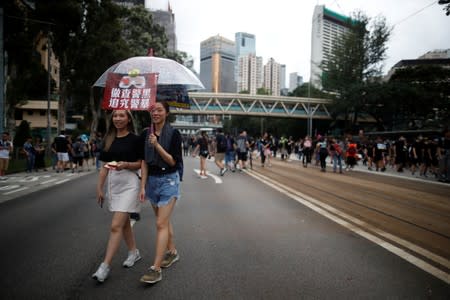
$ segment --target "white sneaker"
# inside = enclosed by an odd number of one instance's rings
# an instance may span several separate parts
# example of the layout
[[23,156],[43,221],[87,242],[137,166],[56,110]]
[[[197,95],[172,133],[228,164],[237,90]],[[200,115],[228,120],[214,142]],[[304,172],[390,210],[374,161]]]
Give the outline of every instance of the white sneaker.
[[138,261],[142,258],[141,257],[138,249],[136,249],[136,250],[128,252],[128,256],[126,260],[123,262],[123,266],[126,267],[130,268],[131,267]]
[[97,270],[92,276],[92,278],[96,279],[99,282],[104,282],[104,281],[108,276],[110,271],[110,267],[105,263],[103,261]]

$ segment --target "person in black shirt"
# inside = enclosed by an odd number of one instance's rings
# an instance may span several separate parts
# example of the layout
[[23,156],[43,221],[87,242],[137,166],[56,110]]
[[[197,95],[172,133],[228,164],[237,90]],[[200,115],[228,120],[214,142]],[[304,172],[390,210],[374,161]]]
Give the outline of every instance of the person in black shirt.
[[440,177],[439,181],[443,182],[450,183],[450,129],[446,128],[444,131],[443,136],[439,141],[437,153],[438,153],[438,158],[440,162]]
[[[104,259],[97,271],[91,276],[102,283],[109,275],[111,262],[120,245],[123,238],[128,248],[128,257],[123,263],[123,267],[132,267],[141,257],[139,251],[136,247],[136,243],[130,222],[129,214],[139,212],[141,207],[139,199],[139,194],[140,180],[137,173],[141,166],[141,162],[143,158],[143,140],[134,133],[134,126],[132,116],[130,111],[122,110],[115,110],[111,115],[110,125],[106,134],[104,147],[101,152],[99,158],[104,164],[99,173],[97,188],[97,201],[102,207],[104,199],[108,199],[109,210],[113,213],[109,239]],[[104,185],[107,180],[107,198],[104,194]]]
[[193,152],[193,157],[197,152],[200,158],[200,170],[199,177],[203,179],[207,179],[208,178],[206,172],[206,159],[208,158],[209,154],[209,149],[208,136],[205,130],[201,132],[201,137],[199,137],[197,141],[197,145],[195,148]]
[[149,199],[155,213],[156,219],[156,252],[153,263],[146,274],[141,277],[140,282],[153,283],[160,281],[162,278],[161,268],[165,268],[171,266],[174,262],[178,261],[179,257],[174,241],[174,234],[173,227],[170,220],[175,204],[180,198],[180,173],[182,165],[182,140],[180,132],[170,126],[167,119],[170,112],[168,102],[156,102],[151,111],[152,125],[143,132],[141,136],[145,138],[144,148],[145,158],[141,168],[142,174],[140,197],[142,203],[146,197]]

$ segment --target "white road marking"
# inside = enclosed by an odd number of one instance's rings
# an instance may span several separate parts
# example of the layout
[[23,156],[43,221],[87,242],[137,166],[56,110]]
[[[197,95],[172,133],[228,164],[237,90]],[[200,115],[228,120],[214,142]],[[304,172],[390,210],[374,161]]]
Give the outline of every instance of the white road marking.
[[[221,178],[207,171],[207,173],[206,174],[214,179],[216,184],[222,184],[223,182]],[[194,169],[194,172],[198,174],[196,175],[200,174],[200,170],[198,169]]]
[[222,184],[223,182],[221,178],[214,174],[211,174],[210,172],[206,172],[208,173],[206,174],[214,179],[216,184]]
[[51,180],[44,181],[40,183],[41,185],[56,181],[58,179],[49,179]]
[[7,195],[15,193],[21,191],[28,189],[28,187],[24,187],[14,190],[4,193],[3,194],[3,195]]
[[14,189],[20,187],[20,185],[5,185],[7,186],[0,187],[0,190],[9,190]]
[[[252,172],[248,172],[249,175],[261,181],[289,197],[308,207],[318,213],[380,246],[425,271],[449,284],[450,284],[450,274],[445,272],[434,266],[386,241],[364,230],[370,230],[385,237],[394,241],[411,250],[445,266],[448,268],[450,263],[448,260],[411,243],[394,236],[372,226],[362,221],[352,217],[338,210],[300,192],[296,191],[261,174],[256,174]],[[359,225],[359,227],[345,220],[345,218]]]
[[30,182],[37,181],[39,178],[39,176],[26,176],[26,177],[18,181],[21,182]]
[[71,179],[65,179],[63,180],[61,180],[54,183],[56,184],[60,184],[68,181]]

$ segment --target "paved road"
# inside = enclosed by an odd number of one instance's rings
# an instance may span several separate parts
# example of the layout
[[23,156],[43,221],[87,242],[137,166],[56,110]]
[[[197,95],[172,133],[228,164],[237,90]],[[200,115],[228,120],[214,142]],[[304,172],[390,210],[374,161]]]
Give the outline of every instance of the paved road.
[[[134,227],[139,247],[144,258],[133,269],[123,269],[120,265],[127,251],[123,246],[113,262],[111,277],[102,285],[96,284],[90,277],[102,258],[107,239],[110,214],[95,203],[96,173],[85,176],[72,176],[72,180],[5,201],[0,206],[0,231],[2,266],[5,276],[0,276],[0,288],[3,299],[109,299],[158,297],[164,299],[368,299],[402,298],[407,299],[444,299],[450,296],[449,284],[379,244],[368,235],[364,236],[362,226],[357,230],[328,217],[307,203],[300,202],[299,195],[288,184],[284,187],[269,177],[270,173],[282,171],[289,172],[289,168],[278,162],[269,170],[227,174],[223,177],[211,175],[208,179],[199,179],[194,171],[199,166],[198,159],[186,158],[185,163],[185,177],[182,187],[182,198],[176,206],[173,219],[181,261],[165,272],[163,281],[153,286],[142,285],[138,280],[151,261],[154,251],[154,219],[148,203],[143,207],[142,218]],[[331,190],[338,188],[325,177],[339,174],[323,174],[311,167],[302,179],[319,175]],[[350,178],[362,180],[356,173],[342,175],[351,186]],[[301,172],[300,167],[292,164],[293,174]],[[213,164],[208,163],[210,170],[216,170]],[[372,187],[367,186],[363,189],[370,193]],[[303,192],[310,188],[302,187]]]

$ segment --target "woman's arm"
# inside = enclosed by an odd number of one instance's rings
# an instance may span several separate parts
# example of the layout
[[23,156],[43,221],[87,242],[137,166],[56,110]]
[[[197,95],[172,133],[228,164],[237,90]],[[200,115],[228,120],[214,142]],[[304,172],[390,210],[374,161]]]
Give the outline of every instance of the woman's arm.
[[140,189],[139,198],[141,202],[144,202],[145,198],[145,189],[148,177],[148,168],[147,164],[145,160],[142,160],[141,163],[140,167],[141,169],[141,178]]
[[97,185],[97,192],[96,190],[97,196],[97,201],[100,205],[102,204],[104,200],[104,196],[103,189],[105,180],[108,173],[108,169],[104,167],[103,166],[100,170]]

